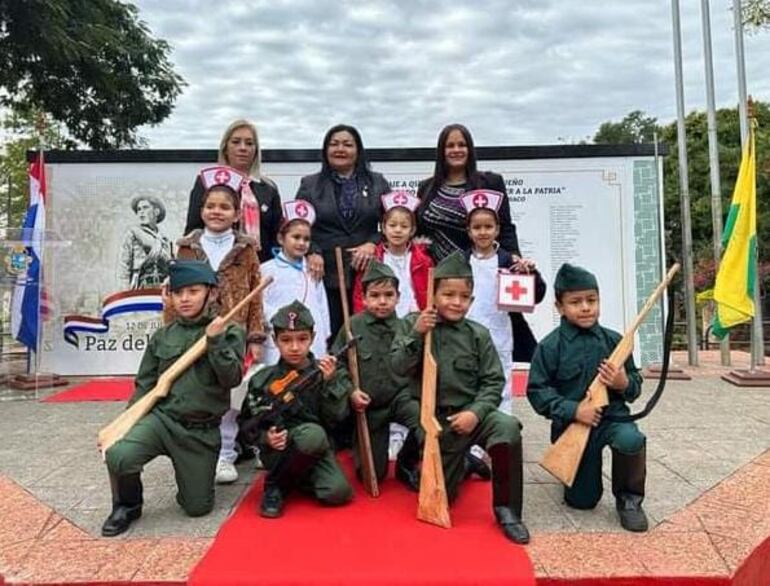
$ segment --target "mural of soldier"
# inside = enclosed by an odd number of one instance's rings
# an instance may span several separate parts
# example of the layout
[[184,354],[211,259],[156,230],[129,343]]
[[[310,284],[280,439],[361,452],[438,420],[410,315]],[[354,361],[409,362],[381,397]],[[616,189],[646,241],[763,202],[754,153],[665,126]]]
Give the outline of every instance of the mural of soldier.
[[121,290],[159,287],[168,275],[168,266],[173,254],[172,244],[168,237],[159,231],[158,226],[166,217],[166,209],[162,202],[154,196],[142,195],[133,198],[130,206],[137,217],[139,224],[128,228],[121,245],[118,267],[118,284]]

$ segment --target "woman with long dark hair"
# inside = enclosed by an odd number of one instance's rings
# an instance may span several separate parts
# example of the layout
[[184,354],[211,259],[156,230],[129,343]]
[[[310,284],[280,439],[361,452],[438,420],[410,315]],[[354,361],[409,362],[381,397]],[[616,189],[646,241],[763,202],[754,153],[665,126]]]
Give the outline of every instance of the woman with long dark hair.
[[334,337],[342,324],[341,300],[336,267],[334,249],[338,246],[343,249],[344,273],[349,305],[352,308],[351,298],[352,286],[355,271],[364,269],[374,254],[376,244],[379,240],[378,226],[381,216],[381,195],[389,191],[389,185],[384,176],[370,170],[360,133],[352,126],[340,124],[329,129],[324,137],[322,145],[322,166],[319,172],[302,178],[296,197],[310,202],[316,210],[316,221],[313,227],[311,254],[307,256],[310,269],[318,277],[323,277],[329,303],[331,332]]
[[[502,176],[496,173],[478,171],[472,135],[464,125],[454,123],[444,127],[439,134],[434,172],[433,176],[420,182],[417,194],[421,201],[417,210],[418,234],[428,237],[432,242],[431,251],[437,263],[456,250],[467,251],[470,247],[465,210],[460,199],[468,191],[478,189],[489,189],[506,194],[506,189]],[[514,255],[521,257],[515,227],[511,221],[510,204],[505,196],[499,211],[500,232],[499,237],[500,247]]]

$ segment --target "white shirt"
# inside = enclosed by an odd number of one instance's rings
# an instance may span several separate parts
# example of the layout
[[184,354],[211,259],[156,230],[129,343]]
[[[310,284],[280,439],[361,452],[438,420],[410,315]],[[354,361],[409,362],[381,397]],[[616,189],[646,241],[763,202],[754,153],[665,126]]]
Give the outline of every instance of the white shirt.
[[[309,274],[306,258],[296,262],[287,259],[281,252],[276,257],[261,265],[261,277],[272,276],[274,280],[263,292],[263,305],[265,318],[268,323],[280,308],[297,300],[303,303],[309,310],[315,323],[315,336],[310,350],[317,358],[326,354],[326,341],[331,334],[327,295],[322,281],[315,281]],[[268,365],[276,364],[279,358],[279,354],[271,335],[264,345],[264,363]]]
[[230,250],[234,247],[235,235],[232,229],[221,233],[215,233],[208,230],[208,228],[204,228],[203,234],[201,236],[200,242],[203,249],[213,270],[218,271],[220,264]]
[[399,318],[403,317],[409,313],[419,310],[416,300],[413,287],[410,267],[411,263],[411,251],[407,251],[404,255],[394,255],[386,249],[383,256],[383,263],[392,269],[399,281],[399,291],[400,295],[399,302],[396,307],[396,314]]

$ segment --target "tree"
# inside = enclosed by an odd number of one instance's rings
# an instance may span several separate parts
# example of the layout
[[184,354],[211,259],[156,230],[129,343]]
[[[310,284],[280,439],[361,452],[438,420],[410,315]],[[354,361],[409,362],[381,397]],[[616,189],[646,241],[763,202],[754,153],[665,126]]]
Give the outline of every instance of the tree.
[[[45,116],[38,111],[27,109],[8,113],[0,123],[8,138],[4,143],[0,157],[0,227],[17,227],[21,225],[28,206],[28,165],[26,159],[27,151],[38,149],[42,144],[46,149],[55,148],[65,148],[71,145],[71,140],[66,137],[62,125],[52,120],[50,116]],[[42,115],[43,136],[37,139],[38,131],[36,127]]]
[[602,123],[594,136],[593,141],[600,144],[626,144],[653,143],[656,130],[660,134],[656,118],[647,116],[641,111],[637,110],[628,114],[619,122],[612,122],[610,121]]
[[146,25],[138,19],[135,6],[115,0],[0,0],[0,104],[16,111],[40,109],[64,124],[72,137],[95,149],[118,148],[137,144],[136,128],[145,124],[157,124],[168,116],[185,82],[174,71],[169,59],[170,47],[165,41],[153,39]]
[[751,28],[758,29],[770,26],[770,0],[744,0],[742,4],[742,16],[743,22]]
[[[686,117],[685,124],[687,139],[688,167],[693,249],[696,264],[713,260],[713,233],[711,217],[711,196],[707,123],[706,112],[692,112]],[[758,124],[756,136],[757,170],[757,199],[758,251],[760,261],[770,260],[770,105],[763,102],[753,102]],[[680,192],[678,170],[677,125],[675,121],[659,129],[659,139],[668,146],[668,153],[663,166],[665,232],[666,252],[669,259],[680,259],[682,255]],[[718,110],[716,114],[718,133],[722,208],[724,217],[729,209],[741,159],[740,128],[737,108]],[[601,129],[608,128],[613,131],[629,120],[655,120],[637,111],[631,113],[620,123],[607,122],[601,125],[597,136],[603,138]],[[626,128],[616,134],[622,138],[621,143],[636,142],[634,133]],[[603,136],[612,136],[609,131]]]

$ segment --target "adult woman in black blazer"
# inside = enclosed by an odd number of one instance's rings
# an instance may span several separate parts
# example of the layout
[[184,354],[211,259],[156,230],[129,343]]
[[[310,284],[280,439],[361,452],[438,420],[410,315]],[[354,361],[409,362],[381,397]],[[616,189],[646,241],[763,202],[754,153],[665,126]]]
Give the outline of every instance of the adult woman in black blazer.
[[312,229],[312,252],[308,257],[309,267],[314,274],[323,276],[329,304],[331,332],[334,337],[342,324],[341,302],[334,250],[338,246],[343,249],[344,270],[349,306],[352,307],[351,296],[354,271],[364,269],[374,254],[376,244],[379,240],[378,226],[381,216],[381,195],[389,191],[389,185],[383,175],[370,170],[360,134],[353,126],[337,125],[327,131],[322,144],[322,166],[320,172],[302,178],[296,197],[310,202],[316,210],[316,221]]
[[[468,251],[471,245],[467,230],[466,212],[460,200],[466,191],[477,189],[490,189],[506,194],[507,192],[502,176],[496,173],[478,171],[472,135],[466,127],[460,124],[449,124],[439,134],[434,176],[419,183],[418,196],[421,201],[416,213],[418,222],[418,233],[431,239],[431,252],[437,262],[457,250]],[[531,260],[521,258],[515,227],[511,219],[510,204],[508,198],[504,196],[498,214],[500,229],[498,240],[501,249],[508,252],[515,268],[524,272],[536,269]],[[514,341],[513,361],[530,362],[536,341],[527,322],[520,313],[511,313]],[[537,303],[545,293],[545,282],[538,278]]]
[[[273,248],[277,246],[277,235],[282,215],[280,195],[276,186],[271,180],[261,174],[261,156],[257,130],[250,121],[239,119],[230,124],[223,134],[219,148],[218,163],[232,167],[250,177],[249,186],[256,199],[256,203],[259,209],[259,259],[263,263],[273,257]],[[204,189],[199,176],[196,180],[190,195],[185,232],[187,234],[194,229],[203,229],[204,225],[201,217],[202,197]],[[251,232],[242,225],[241,229],[247,233]]]

